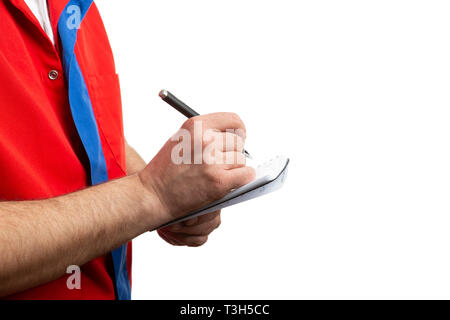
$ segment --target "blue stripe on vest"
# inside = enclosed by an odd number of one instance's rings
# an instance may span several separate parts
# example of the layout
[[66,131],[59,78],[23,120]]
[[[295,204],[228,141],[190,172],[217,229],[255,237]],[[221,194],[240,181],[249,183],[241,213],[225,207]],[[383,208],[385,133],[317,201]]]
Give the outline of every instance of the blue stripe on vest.
[[[90,165],[90,174],[92,186],[107,181],[108,181],[107,169],[97,125],[87,87],[79,65],[74,52],[78,29],[82,21],[94,0],[70,0],[63,11],[58,22],[58,32],[62,43],[63,51],[63,62],[64,72],[68,85],[68,92],[71,111],[74,122],[88,157]],[[112,252],[115,276],[115,283],[118,299],[123,300],[127,300],[131,299],[131,294],[130,283],[127,270],[127,244],[125,244]]]

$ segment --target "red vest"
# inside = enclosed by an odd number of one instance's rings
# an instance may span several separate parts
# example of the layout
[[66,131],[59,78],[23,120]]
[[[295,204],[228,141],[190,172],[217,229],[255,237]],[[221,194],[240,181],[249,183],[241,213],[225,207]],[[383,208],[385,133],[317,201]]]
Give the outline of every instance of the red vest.
[[[66,81],[63,70],[61,54],[61,44],[58,40],[57,24],[62,11],[66,6],[69,0],[49,0],[49,13],[57,45],[53,45],[28,7],[23,0],[0,0],[0,108],[0,200],[25,200],[50,198],[79,190],[89,186],[89,163],[71,114]],[[95,116],[109,179],[119,178],[126,175],[126,168],[120,90],[112,53],[105,29],[94,3],[87,13],[78,32],[75,53],[87,87]],[[111,255],[107,254],[92,261],[81,267],[81,290],[68,290],[66,283],[68,275],[41,286],[9,297],[13,299],[115,299],[114,274]],[[131,242],[128,246],[127,268],[131,280]]]

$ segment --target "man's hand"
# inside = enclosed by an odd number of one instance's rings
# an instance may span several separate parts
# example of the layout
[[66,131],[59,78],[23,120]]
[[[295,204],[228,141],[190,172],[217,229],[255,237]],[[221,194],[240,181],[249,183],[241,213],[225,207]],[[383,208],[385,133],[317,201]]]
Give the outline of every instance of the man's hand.
[[[172,152],[180,142],[170,139],[148,165],[138,174],[144,187],[159,201],[156,207],[160,217],[160,221],[166,223],[204,206],[223,197],[232,190],[248,183],[254,179],[254,169],[245,165],[245,157],[242,152],[245,139],[245,127],[242,121],[236,114],[228,113],[216,113],[208,115],[198,116],[186,121],[181,130],[187,130],[192,138],[191,145],[192,154],[190,163],[175,164],[172,158]],[[222,163],[195,163],[194,158],[200,154],[197,153],[205,150],[214,150],[214,159],[227,159]],[[203,226],[196,226],[197,229],[185,225],[179,225],[178,234],[196,232]],[[201,137],[196,137],[195,126],[197,121],[202,123]],[[201,150],[195,150],[195,140],[199,138],[203,140]],[[204,132],[214,132],[214,139],[208,139]],[[150,226],[156,222],[152,216],[148,224]],[[235,142],[231,145],[222,142],[231,140]],[[232,129],[235,133],[229,133]],[[216,222],[208,222],[212,225]],[[174,233],[172,228],[170,235]],[[167,230],[164,234],[168,236]]]
[[221,225],[221,220],[220,211],[218,211],[198,217],[158,230],[158,234],[166,241],[171,244],[177,246],[183,246],[196,247],[201,246],[206,243],[210,234]]
[[[168,243],[177,246],[186,246],[195,247],[203,245],[208,240],[208,236],[217,228],[221,225],[221,220],[220,211],[198,217],[158,230],[158,234]],[[142,170],[146,167],[146,164],[142,157],[130,146],[126,143],[126,148],[127,170],[129,175],[134,174]]]

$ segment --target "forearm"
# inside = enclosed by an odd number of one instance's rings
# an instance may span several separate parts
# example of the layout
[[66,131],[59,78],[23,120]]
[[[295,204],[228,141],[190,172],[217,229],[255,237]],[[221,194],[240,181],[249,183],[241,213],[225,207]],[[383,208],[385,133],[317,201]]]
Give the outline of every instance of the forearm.
[[142,233],[154,228],[164,222],[162,215],[157,209],[157,200],[141,183],[137,174],[67,195],[47,200],[15,202],[0,202],[0,296],[11,294],[54,280],[63,275],[69,265],[81,265],[116,248]]
[[125,147],[126,153],[127,173],[127,175],[131,175],[136,173],[144,169],[146,165],[146,163],[138,153],[127,143],[126,143]]

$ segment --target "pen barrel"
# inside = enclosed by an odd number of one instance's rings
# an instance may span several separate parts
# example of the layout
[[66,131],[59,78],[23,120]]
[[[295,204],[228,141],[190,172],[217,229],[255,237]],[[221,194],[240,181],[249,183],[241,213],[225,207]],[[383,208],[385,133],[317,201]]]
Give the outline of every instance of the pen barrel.
[[171,93],[167,91],[165,96],[161,98],[163,99],[163,100],[188,118],[193,118],[191,117],[199,116],[199,113],[192,109],[179,99]]
[[[166,90],[161,90],[159,94],[160,98],[175,109],[188,118],[192,118],[193,117],[201,115],[195,111],[188,106],[182,101],[178,99],[175,95]],[[243,152],[246,157],[252,159],[251,155],[244,149],[242,152]]]

